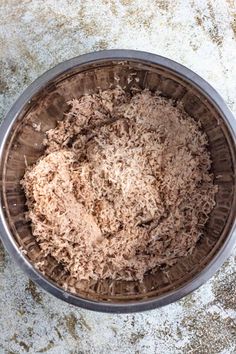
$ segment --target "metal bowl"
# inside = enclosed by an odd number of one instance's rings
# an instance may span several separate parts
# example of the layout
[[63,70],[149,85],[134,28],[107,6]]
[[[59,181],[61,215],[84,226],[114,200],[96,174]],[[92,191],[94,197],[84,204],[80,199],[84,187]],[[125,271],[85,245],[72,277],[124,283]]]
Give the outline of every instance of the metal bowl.
[[[168,304],[177,300],[196,289],[213,275],[229,254],[235,241],[234,235],[236,208],[236,145],[236,122],[220,96],[210,85],[192,71],[173,61],[163,57],[143,52],[127,50],[110,50],[83,55],[61,63],[41,76],[26,89],[10,110],[0,129],[0,148],[1,168],[0,172],[1,190],[0,231],[3,243],[10,254],[33,281],[55,296],[77,306],[93,310],[118,313],[148,310]],[[55,127],[57,121],[62,119],[67,108],[67,101],[85,94],[115,86],[118,84],[128,90],[134,85],[153,90],[158,90],[165,96],[182,101],[186,112],[200,122],[208,137],[212,160],[212,168],[219,189],[216,198],[216,205],[210,216],[203,236],[199,241],[193,253],[179,260],[177,264],[168,269],[159,269],[153,274],[147,274],[143,283],[122,281],[100,281],[86,291],[82,290],[79,283],[71,281],[70,287],[75,288],[73,293],[64,290],[62,286],[66,276],[63,267],[52,258],[47,259],[47,274],[42,274],[35,265],[40,261],[39,247],[24,216],[26,210],[25,197],[20,185],[20,181],[25,171],[25,162],[32,165],[44,151],[43,140],[47,130]]]

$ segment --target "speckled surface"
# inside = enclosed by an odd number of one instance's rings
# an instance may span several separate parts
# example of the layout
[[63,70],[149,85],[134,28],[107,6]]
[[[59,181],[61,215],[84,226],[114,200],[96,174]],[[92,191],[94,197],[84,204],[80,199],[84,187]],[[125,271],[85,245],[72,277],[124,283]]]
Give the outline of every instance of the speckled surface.
[[[174,0],[98,0],[94,1],[58,0],[17,0],[1,0],[0,5],[0,115],[1,119],[16,98],[28,84],[47,69],[68,58],[98,49],[115,48],[127,48],[145,50],[169,57],[191,68],[212,84],[223,97],[236,116],[236,2],[232,0]],[[55,354],[109,353],[160,354],[188,353],[195,354],[236,354],[236,250],[232,250],[232,255],[212,280],[191,295],[176,303],[161,309],[134,315],[112,315],[95,313],[75,308],[52,297],[39,289],[31,282],[5,253],[0,245],[0,354],[44,353]]]

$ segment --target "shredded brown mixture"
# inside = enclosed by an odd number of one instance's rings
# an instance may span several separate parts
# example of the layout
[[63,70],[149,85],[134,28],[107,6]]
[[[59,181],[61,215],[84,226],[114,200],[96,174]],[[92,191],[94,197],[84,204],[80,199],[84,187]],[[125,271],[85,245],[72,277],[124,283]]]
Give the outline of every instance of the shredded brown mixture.
[[45,154],[34,166],[27,170],[22,182],[26,195],[33,232],[39,243],[43,256],[52,255],[72,276],[80,281],[104,279],[142,280],[145,273],[157,266],[174,264],[178,258],[191,253],[203,232],[203,228],[215,203],[214,198],[217,188],[213,184],[213,177],[209,172],[211,163],[207,145],[207,137],[201,130],[198,123],[184,112],[181,106],[147,90],[128,94],[121,89],[117,88],[86,96],[68,102],[71,107],[69,112],[56,128],[48,131],[45,143],[47,147]]

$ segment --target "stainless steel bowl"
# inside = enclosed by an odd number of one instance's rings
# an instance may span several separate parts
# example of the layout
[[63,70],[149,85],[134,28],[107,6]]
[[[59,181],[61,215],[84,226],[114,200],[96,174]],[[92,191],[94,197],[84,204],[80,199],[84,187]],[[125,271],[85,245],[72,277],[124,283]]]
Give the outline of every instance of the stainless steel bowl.
[[[132,312],[152,309],[174,302],[197,288],[212,276],[230,253],[235,240],[233,233],[235,226],[236,202],[236,145],[236,122],[220,96],[209,84],[189,69],[167,58],[143,52],[127,50],[112,50],[92,53],[74,58],[58,65],[41,76],[26,89],[13,106],[7,115],[0,129],[0,148],[1,168],[0,173],[1,187],[0,232],[3,243],[10,254],[33,281],[55,296],[75,305],[93,310],[109,312]],[[47,259],[47,274],[40,273],[34,265],[40,260],[39,247],[32,234],[30,224],[25,221],[24,214],[26,210],[24,194],[19,183],[25,171],[25,160],[30,164],[34,163],[43,152],[44,148],[42,143],[46,131],[56,125],[57,120],[63,119],[64,112],[67,108],[66,102],[73,98],[117,85],[117,83],[128,90],[134,84],[153,90],[159,90],[164,96],[183,101],[185,111],[201,123],[208,137],[213,162],[212,167],[219,189],[216,199],[216,206],[212,212],[203,237],[199,241],[192,255],[182,258],[170,270],[158,269],[155,274],[147,274],[142,284],[136,282],[108,281],[101,281],[86,291],[82,290],[79,283],[73,282],[70,286],[74,287],[75,293],[71,293],[61,288],[66,276],[64,269],[52,258]],[[135,79],[131,82],[127,81],[128,76]],[[41,130],[34,129],[40,124]]]

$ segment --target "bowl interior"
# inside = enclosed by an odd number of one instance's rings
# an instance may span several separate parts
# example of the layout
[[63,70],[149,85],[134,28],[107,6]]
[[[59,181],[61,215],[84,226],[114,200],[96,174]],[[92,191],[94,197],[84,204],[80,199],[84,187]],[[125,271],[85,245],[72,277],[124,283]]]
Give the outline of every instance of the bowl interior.
[[[235,146],[226,123],[218,110],[210,101],[201,90],[173,71],[149,62],[141,62],[137,60],[112,60],[108,59],[81,65],[63,73],[50,82],[33,97],[31,101],[27,102],[15,121],[7,138],[1,167],[2,201],[6,220],[18,245],[27,251],[27,257],[33,265],[40,261],[39,247],[31,231],[30,224],[25,221],[24,213],[26,212],[25,197],[20,185],[26,166],[34,163],[44,151],[43,141],[46,131],[56,126],[58,120],[62,120],[68,108],[67,101],[85,94],[96,92],[100,89],[106,89],[114,87],[118,84],[126,90],[134,86],[160,91],[162,95],[178,100],[182,100],[187,113],[196,119],[201,121],[202,127],[208,136],[215,182],[219,188],[216,198],[216,205],[205,228],[204,237],[201,238],[192,254],[179,260],[177,264],[167,269],[157,269],[151,274],[146,275],[143,283],[119,281],[101,281],[93,284],[86,292],[80,288],[80,283],[69,278],[70,289],[79,296],[99,301],[120,302],[125,302],[156,297],[169,292],[182,286],[188,282],[208,264],[223,245],[233,222],[233,214],[231,210],[235,210]],[[68,276],[62,266],[52,258],[48,256],[46,277],[61,287]]]

